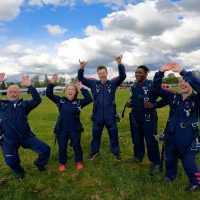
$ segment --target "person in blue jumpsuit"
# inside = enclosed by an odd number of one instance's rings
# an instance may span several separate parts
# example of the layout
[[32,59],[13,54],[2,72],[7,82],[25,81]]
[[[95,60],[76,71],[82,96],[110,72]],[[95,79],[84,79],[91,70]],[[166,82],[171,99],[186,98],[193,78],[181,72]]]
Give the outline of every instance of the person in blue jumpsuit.
[[[67,151],[68,141],[71,140],[72,144],[75,155],[75,160],[77,169],[83,169],[83,154],[80,142],[82,129],[82,125],[80,121],[80,113],[81,109],[87,105],[92,102],[92,98],[87,89],[85,89],[81,83],[76,84],[70,84],[66,86],[66,97],[61,97],[53,94],[53,89],[57,80],[57,75],[52,75],[51,82],[48,86],[46,92],[46,96],[54,102],[58,106],[59,110],[59,115],[57,123],[55,128],[56,128],[55,132],[59,147],[59,171],[65,171],[67,163]],[[82,92],[84,99],[77,99],[78,89]]]
[[96,69],[100,80],[92,80],[84,77],[84,68],[88,62],[80,61],[80,68],[78,71],[78,79],[85,85],[90,88],[93,96],[93,104],[92,123],[93,121],[92,128],[92,134],[91,151],[88,158],[89,160],[93,160],[96,155],[98,155],[100,146],[102,132],[105,125],[106,129],[107,128],[110,140],[110,147],[111,151],[114,155],[116,160],[120,160],[120,150],[118,137],[118,133],[117,122],[118,118],[116,108],[115,97],[115,93],[118,86],[125,80],[126,76],[124,65],[121,63],[122,59],[122,56],[116,56],[115,59],[118,64],[119,76],[118,76],[111,80],[107,79],[108,74],[106,66],[100,66]]
[[[34,164],[39,169],[37,170],[43,171],[49,159],[50,153],[50,147],[35,136],[29,126],[28,119],[28,114],[41,103],[41,98],[37,91],[31,84],[31,82],[28,76],[23,76],[21,82],[22,86],[28,87],[28,90],[32,96],[33,100],[26,100],[20,99],[20,88],[16,85],[12,85],[8,87],[7,92],[7,100],[0,100],[0,126],[1,142],[1,146],[4,158],[6,163],[15,173],[19,179],[23,179],[25,174],[24,170],[20,164],[20,158],[18,153],[18,149],[22,146],[24,148],[28,148],[39,154],[36,160],[34,160]],[[0,73],[0,83],[4,78],[5,73]]]
[[130,124],[132,141],[134,145],[134,155],[132,159],[126,161],[132,163],[137,163],[142,162],[145,153],[145,149],[144,138],[145,138],[148,156],[149,159],[152,164],[152,168],[150,174],[150,175],[154,175],[160,172],[159,168],[160,162],[160,156],[158,144],[156,136],[157,134],[157,127],[158,119],[156,109],[167,105],[167,102],[163,99],[157,102],[156,101],[158,95],[152,91],[152,81],[147,79],[148,74],[149,70],[146,66],[142,65],[135,70],[136,83],[132,86],[131,91],[131,96],[129,102],[126,106],[132,108],[131,112],[129,116],[130,120]]
[[[171,181],[176,178],[178,161],[179,158],[182,162],[183,167],[188,177],[190,184],[185,190],[189,192],[195,191],[199,188],[200,180],[200,173],[198,168],[195,162],[195,158],[198,150],[200,149],[198,124],[200,112],[200,79],[196,78],[192,73],[184,70],[178,65],[174,63],[170,63],[165,65],[160,68],[159,72],[156,73],[154,79],[154,88],[162,98],[165,98],[170,106],[169,118],[165,130],[164,143],[165,141],[165,164],[166,168],[165,177],[164,181]],[[180,93],[173,93],[169,91],[161,89],[162,78],[164,77],[164,72],[171,70],[174,72],[178,72],[181,76],[179,80],[179,85]]]

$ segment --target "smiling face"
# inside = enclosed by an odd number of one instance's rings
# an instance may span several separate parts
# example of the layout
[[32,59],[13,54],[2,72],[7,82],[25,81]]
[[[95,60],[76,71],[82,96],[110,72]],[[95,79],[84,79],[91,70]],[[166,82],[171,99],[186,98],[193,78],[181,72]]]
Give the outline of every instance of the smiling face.
[[66,95],[69,100],[71,100],[77,97],[78,91],[75,85],[73,84],[71,84],[67,86],[66,89]]
[[18,86],[16,85],[12,85],[8,87],[7,92],[7,96],[8,100],[14,101],[19,99],[20,95],[20,90]]
[[190,95],[191,94],[193,90],[191,86],[190,86],[188,82],[187,82],[181,77],[180,77],[178,85],[180,89],[180,93],[184,95]]
[[104,83],[107,81],[107,77],[108,73],[106,69],[100,69],[97,71],[98,75],[98,76],[101,82]]
[[141,68],[137,68],[135,72],[135,77],[137,82],[142,82],[140,83],[144,82],[144,81],[147,77],[147,73]]

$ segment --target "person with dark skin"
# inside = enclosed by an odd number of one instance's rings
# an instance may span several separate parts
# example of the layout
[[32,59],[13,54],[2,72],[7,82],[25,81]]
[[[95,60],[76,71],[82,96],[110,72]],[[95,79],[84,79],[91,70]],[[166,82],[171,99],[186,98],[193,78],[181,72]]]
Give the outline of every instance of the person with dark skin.
[[[75,160],[78,171],[83,168],[83,154],[80,142],[81,140],[82,125],[80,122],[80,115],[81,109],[87,105],[92,102],[92,98],[88,90],[84,88],[81,82],[77,83],[76,85],[72,83],[66,86],[66,97],[61,97],[53,94],[53,89],[58,78],[56,74],[51,77],[50,83],[47,88],[46,92],[46,96],[54,102],[58,106],[59,110],[59,115],[57,123],[55,132],[59,147],[59,166],[58,171],[62,172],[66,170],[67,162],[67,148],[69,139],[72,143],[72,146],[74,150],[75,156]],[[78,93],[78,89],[80,90],[84,98],[84,99],[77,99]]]
[[[179,65],[175,63],[168,63],[170,64],[163,65],[157,73],[155,74],[153,82],[153,89],[157,92],[159,96],[166,99],[170,107],[169,117],[167,123],[165,130],[164,140],[165,146],[165,178],[162,182],[169,182],[173,181],[176,177],[178,166],[178,159],[180,159],[190,182],[189,186],[185,188],[185,191],[190,192],[196,191],[200,186],[200,172],[195,161],[196,155],[200,148],[200,137],[198,125],[200,113],[200,79],[194,76],[192,73],[185,70]],[[180,93],[175,93],[161,88],[162,80],[165,72],[171,70],[174,72],[178,72],[181,76],[178,85]]]
[[99,80],[92,80],[84,77],[84,69],[87,63],[86,61],[80,61],[80,68],[78,71],[78,79],[85,85],[90,88],[93,96],[93,100],[92,127],[92,134],[91,151],[88,158],[89,160],[93,160],[95,156],[97,156],[99,152],[100,145],[102,132],[104,127],[107,128],[110,140],[110,147],[111,151],[114,155],[116,161],[121,160],[120,153],[118,134],[117,122],[118,118],[116,108],[115,97],[115,93],[118,86],[125,80],[126,76],[124,65],[122,63],[122,56],[115,56],[115,60],[118,64],[119,76],[111,80],[107,79],[108,74],[106,66],[99,66],[97,69],[97,73],[99,77]]
[[[23,179],[25,174],[24,170],[20,164],[20,159],[18,151],[20,147],[32,149],[31,150],[38,153],[38,157],[33,162],[36,167],[41,171],[45,170],[45,166],[49,160],[50,154],[50,147],[35,136],[30,128],[28,121],[28,114],[41,103],[41,98],[36,89],[32,85],[30,80],[28,76],[23,76],[22,78],[21,85],[28,87],[28,91],[31,93],[33,100],[26,100],[20,99],[20,88],[16,85],[12,85],[8,87],[7,92],[7,100],[0,100],[0,126],[1,146],[4,158],[6,163],[15,173],[19,179]],[[3,82],[5,74],[0,72],[0,83]]]
[[145,153],[145,149],[144,138],[146,142],[147,151],[149,160],[152,164],[152,168],[150,174],[150,175],[154,175],[160,172],[159,168],[160,166],[160,155],[159,150],[158,143],[156,139],[157,131],[157,123],[158,121],[156,109],[167,105],[167,101],[163,100],[156,102],[157,96],[152,90],[152,81],[147,79],[148,74],[149,70],[146,66],[142,65],[136,69],[135,73],[136,83],[132,86],[131,91],[131,96],[127,104],[127,107],[132,108],[131,112],[129,116],[130,120],[130,124],[132,141],[134,145],[134,154],[133,158],[126,161],[132,163],[138,163],[142,162]]

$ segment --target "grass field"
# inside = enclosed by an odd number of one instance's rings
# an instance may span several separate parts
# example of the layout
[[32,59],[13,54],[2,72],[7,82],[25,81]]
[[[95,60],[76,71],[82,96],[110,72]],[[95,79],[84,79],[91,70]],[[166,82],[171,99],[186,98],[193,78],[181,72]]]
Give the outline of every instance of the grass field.
[[[200,199],[200,192],[190,194],[186,194],[183,190],[189,184],[180,162],[176,180],[169,184],[161,184],[160,179],[164,176],[164,172],[154,177],[148,176],[151,166],[146,155],[143,162],[137,165],[126,164],[124,160],[132,157],[133,153],[133,146],[131,142],[129,127],[129,121],[128,116],[129,110],[127,109],[124,119],[118,124],[122,159],[120,162],[115,161],[113,155],[110,153],[108,136],[105,130],[102,137],[100,152],[100,156],[91,161],[87,160],[90,147],[91,135],[91,125],[90,116],[92,108],[92,104],[82,110],[81,118],[85,128],[85,131],[82,136],[82,145],[84,156],[84,170],[77,171],[74,161],[74,155],[71,147],[68,148],[68,163],[66,172],[62,173],[58,171],[58,149],[57,145],[54,154],[55,160],[50,159],[45,172],[40,172],[33,166],[32,162],[36,156],[36,154],[26,149],[20,149],[21,162],[26,172],[26,178],[21,182],[17,180],[14,174],[5,164],[0,154],[0,200],[54,200],[135,200],[155,200],[159,199],[166,200],[193,199],[197,200]],[[43,100],[39,107],[32,112],[29,117],[30,123],[32,128],[38,137],[48,143],[53,150],[54,136],[52,132],[55,121],[57,117],[57,109],[55,105],[44,96]],[[121,114],[124,104],[129,95],[129,90],[118,90],[116,96],[116,100],[119,114]],[[159,134],[163,130],[168,114],[168,106],[158,110],[159,118],[159,125],[158,130]],[[198,162],[200,161],[198,157]]]

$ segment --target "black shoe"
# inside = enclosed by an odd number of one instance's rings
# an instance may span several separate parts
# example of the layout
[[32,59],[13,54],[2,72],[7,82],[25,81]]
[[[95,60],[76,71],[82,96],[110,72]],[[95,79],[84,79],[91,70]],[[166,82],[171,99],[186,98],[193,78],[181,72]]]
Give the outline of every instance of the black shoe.
[[88,160],[93,160],[97,155],[98,157],[98,153],[94,154],[95,153],[90,153],[88,157]]
[[45,167],[43,166],[39,166],[37,163],[37,159],[33,161],[33,164],[37,167],[39,171],[45,171]]
[[134,157],[133,159],[129,159],[125,161],[126,163],[135,164],[142,162],[142,158],[136,158]]
[[151,170],[150,175],[153,176],[161,172],[160,169],[160,165],[154,165],[152,169]]
[[115,154],[115,160],[117,161],[121,161],[121,159],[120,154]]
[[21,173],[16,173],[17,178],[21,181],[24,179],[25,175],[25,173],[23,172]]
[[186,190],[184,191],[188,192],[192,192],[197,191],[200,187],[199,185],[190,185],[184,189]]

